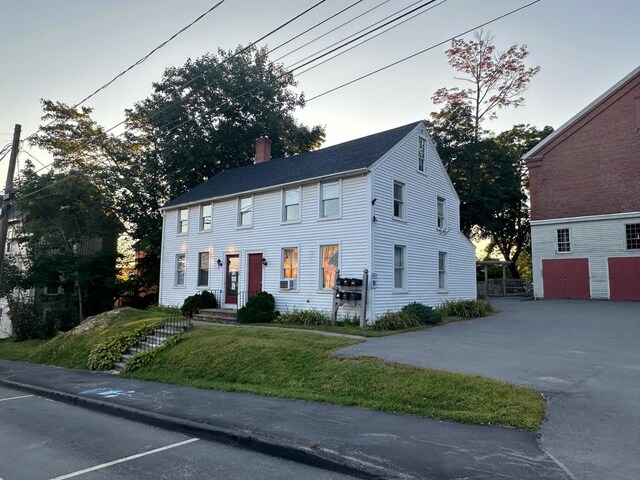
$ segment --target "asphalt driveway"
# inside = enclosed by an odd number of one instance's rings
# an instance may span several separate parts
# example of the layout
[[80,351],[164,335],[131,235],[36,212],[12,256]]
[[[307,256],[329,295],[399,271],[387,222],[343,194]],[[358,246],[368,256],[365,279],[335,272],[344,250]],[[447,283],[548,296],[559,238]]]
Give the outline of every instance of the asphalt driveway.
[[390,361],[425,367],[482,375],[518,384],[531,386],[545,393],[549,400],[548,419],[541,431],[541,446],[551,455],[576,479],[595,480],[607,479],[640,480],[640,302],[581,301],[561,300],[527,301],[500,299],[492,303],[501,312],[492,317],[451,324],[423,331],[372,339],[338,352],[343,355],[374,355]]

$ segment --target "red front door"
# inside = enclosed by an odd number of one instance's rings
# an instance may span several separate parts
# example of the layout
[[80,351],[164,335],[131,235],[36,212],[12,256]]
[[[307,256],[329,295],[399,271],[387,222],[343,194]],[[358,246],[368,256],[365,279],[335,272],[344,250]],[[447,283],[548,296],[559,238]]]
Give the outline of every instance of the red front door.
[[262,274],[263,270],[262,260],[263,258],[261,253],[255,254],[248,254],[248,293],[249,297],[257,293],[262,291]]
[[542,259],[544,298],[552,298],[590,299],[589,268],[588,259]]
[[226,271],[225,294],[225,303],[237,304],[237,300],[239,285],[239,255],[228,255],[226,258]]

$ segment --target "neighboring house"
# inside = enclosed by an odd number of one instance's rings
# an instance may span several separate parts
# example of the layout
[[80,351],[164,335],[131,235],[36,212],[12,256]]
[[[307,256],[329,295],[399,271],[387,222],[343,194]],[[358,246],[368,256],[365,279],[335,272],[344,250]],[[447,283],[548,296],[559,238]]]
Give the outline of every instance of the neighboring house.
[[180,306],[186,297],[204,289],[217,292],[223,307],[233,307],[244,302],[249,293],[263,290],[275,295],[277,311],[314,308],[331,312],[335,270],[339,268],[341,277],[361,277],[366,268],[376,287],[369,290],[368,319],[415,301],[433,305],[448,299],[476,299],[474,246],[459,230],[459,199],[422,122],[412,124],[311,152],[270,160],[270,139],[261,137],[256,143],[256,164],[224,171],[162,207],[163,223],[160,291],[160,304]]
[[[10,216],[8,224],[7,240],[5,250],[5,261],[10,262],[14,262],[20,270],[24,271],[25,267],[23,261],[24,251],[18,243],[14,239],[21,224],[21,214],[18,211]],[[11,335],[11,319],[10,319],[8,302],[6,297],[0,297],[0,338],[4,338]]]
[[532,251],[534,291],[535,297],[556,298],[602,298],[640,300],[640,66],[523,156],[530,173]]

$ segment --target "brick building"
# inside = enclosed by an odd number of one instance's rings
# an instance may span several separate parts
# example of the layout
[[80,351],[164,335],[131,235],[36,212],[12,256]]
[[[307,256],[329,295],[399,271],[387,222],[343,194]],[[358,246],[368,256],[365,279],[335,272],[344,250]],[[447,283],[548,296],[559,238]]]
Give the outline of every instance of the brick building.
[[600,298],[640,300],[640,66],[524,155],[530,174],[532,246],[534,289],[535,297],[556,298]]

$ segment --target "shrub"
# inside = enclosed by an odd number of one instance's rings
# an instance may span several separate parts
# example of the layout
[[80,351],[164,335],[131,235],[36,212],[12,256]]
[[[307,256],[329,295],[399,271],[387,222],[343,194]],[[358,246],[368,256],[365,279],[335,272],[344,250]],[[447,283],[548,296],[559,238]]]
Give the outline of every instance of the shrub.
[[314,309],[306,310],[302,310],[294,309],[293,311],[280,315],[277,321],[278,323],[290,325],[301,325],[318,326],[331,325],[331,317],[326,312]]
[[426,325],[435,325],[441,322],[443,318],[443,316],[441,312],[429,306],[427,306],[417,302],[413,302],[404,306],[401,311],[406,313],[411,314],[418,318],[419,322]]
[[237,321],[240,323],[267,323],[272,321],[275,317],[275,301],[274,296],[266,292],[260,292],[248,299],[245,306],[239,309],[237,313]]
[[437,308],[446,316],[456,316],[466,318],[484,317],[495,313],[495,310],[489,302],[485,300],[458,300],[454,301],[445,301]]
[[186,298],[181,308],[182,314],[190,318],[201,309],[210,308],[217,308],[217,301],[213,293],[205,290]]
[[414,314],[403,311],[392,312],[394,311],[390,311],[378,317],[375,323],[369,327],[373,330],[399,330],[407,328],[416,327],[421,325],[419,319]]

